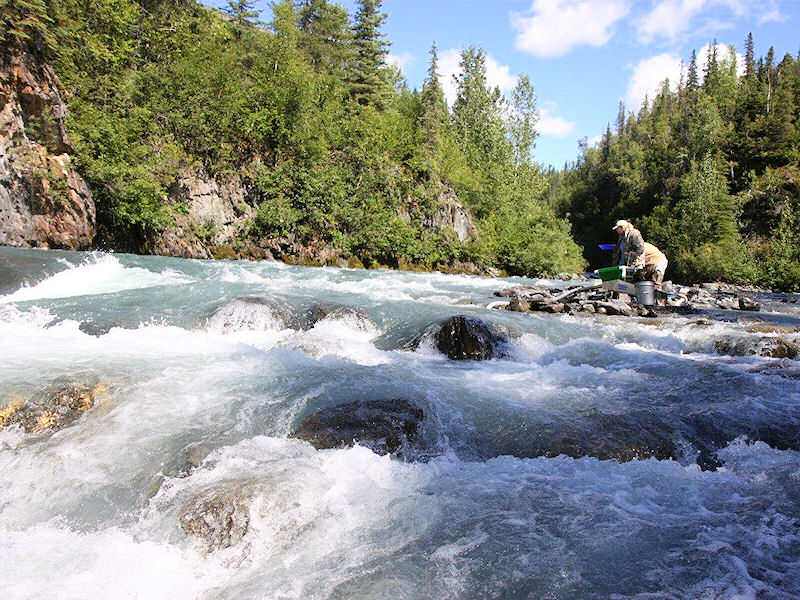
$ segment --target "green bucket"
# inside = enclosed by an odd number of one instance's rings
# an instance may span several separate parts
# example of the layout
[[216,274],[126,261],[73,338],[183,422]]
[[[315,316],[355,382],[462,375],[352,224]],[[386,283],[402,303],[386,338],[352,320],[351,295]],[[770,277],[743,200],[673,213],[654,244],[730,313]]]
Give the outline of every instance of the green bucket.
[[611,267],[603,268],[597,270],[596,273],[598,274],[602,281],[609,281],[621,279],[624,279],[624,272],[623,267],[619,266],[615,266]]

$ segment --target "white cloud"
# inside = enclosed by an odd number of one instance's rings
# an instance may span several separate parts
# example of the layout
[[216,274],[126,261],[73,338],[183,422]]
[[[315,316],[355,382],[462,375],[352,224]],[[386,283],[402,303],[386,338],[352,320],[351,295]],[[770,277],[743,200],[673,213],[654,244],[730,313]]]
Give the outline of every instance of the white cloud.
[[[718,63],[728,62],[735,56],[737,75],[744,75],[745,60],[744,56],[734,51],[732,56],[730,47],[723,44],[716,44],[717,59]],[[702,81],[703,74],[708,62],[709,57],[711,52],[712,44],[710,43],[705,46],[697,53],[698,73],[698,78]]]
[[539,121],[537,125],[537,129],[542,136],[560,138],[564,138],[569,136],[575,131],[576,125],[575,123],[555,114],[554,115],[555,107],[552,103],[546,103],[539,111]]
[[643,101],[646,96],[652,100],[660,88],[663,81],[669,79],[671,89],[676,90],[680,77],[682,63],[680,57],[666,53],[649,58],[641,60],[634,68],[624,100],[627,108],[636,111],[641,107]]
[[452,106],[455,101],[457,93],[457,85],[455,79],[461,72],[460,65],[461,51],[458,49],[449,49],[440,53],[438,63],[440,80],[448,105]]
[[391,53],[387,55],[385,60],[387,64],[397,67],[400,71],[404,71],[406,67],[413,63],[415,60],[414,56],[410,53],[406,51],[400,54],[393,54]]
[[[460,62],[461,58],[461,49],[449,49],[439,54],[439,72],[440,80],[448,105],[452,106],[456,99],[457,91],[456,77],[461,74]],[[509,66],[500,64],[492,56],[486,55],[486,74],[487,84],[492,87],[499,87],[503,93],[510,92],[517,84],[518,76],[511,74]]]
[[587,145],[590,147],[598,147],[601,142],[602,142],[604,136],[605,135],[601,134],[587,139]]
[[652,11],[639,20],[637,24],[638,40],[643,43],[649,43],[659,37],[673,40],[689,29],[692,18],[704,10],[708,4],[708,0],[661,0]]
[[[658,0],[653,9],[636,21],[636,26],[639,42],[650,43],[658,39],[672,41],[692,30],[692,34],[703,35],[707,32],[716,32],[723,28],[730,29],[735,26],[722,18],[709,16],[709,11],[719,8],[727,9],[735,20],[747,19],[751,20],[756,19],[759,25],[771,21],[780,21],[788,18],[781,14],[777,0]],[[692,29],[692,20],[702,15],[705,22],[699,29]]]
[[[670,89],[675,90],[680,80],[683,63],[680,57],[667,53],[641,60],[634,68],[624,100],[627,108],[634,111],[639,110],[646,95],[651,101],[661,88],[662,83],[665,79],[669,79]],[[711,50],[712,44],[706,44],[697,54],[697,67],[698,78],[701,83]],[[717,62],[722,63],[729,61],[732,57],[729,46],[722,44],[716,44]],[[734,51],[733,56],[736,60],[737,74],[741,75],[744,71],[744,57]]]
[[518,13],[512,13],[511,19],[512,25],[517,32],[515,47],[519,50],[541,57],[556,57],[566,54],[575,47],[583,45],[602,46],[608,42],[613,33],[613,25],[628,14],[630,7],[627,0],[533,0],[528,16]]

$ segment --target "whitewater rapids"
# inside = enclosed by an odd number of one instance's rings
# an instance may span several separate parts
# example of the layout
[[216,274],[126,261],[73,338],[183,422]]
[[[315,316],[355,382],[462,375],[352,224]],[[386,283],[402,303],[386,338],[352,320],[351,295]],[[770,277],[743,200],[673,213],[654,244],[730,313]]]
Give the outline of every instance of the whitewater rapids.
[[[286,266],[277,262],[208,261],[98,253],[51,252],[0,248],[0,408],[63,380],[103,380],[111,399],[53,435],[29,434],[14,426],[0,430],[0,592],[5,599],[142,598],[800,598],[800,453],[794,443],[800,430],[800,360],[716,354],[714,339],[755,337],[739,313],[703,321],[675,317],[651,324],[642,319],[511,313],[486,309],[495,290],[518,283],[557,286],[555,281]],[[407,398],[425,409],[426,452],[416,461],[376,455],[365,446],[320,450],[292,436],[300,420],[315,410],[356,400]],[[479,362],[449,360],[427,344],[413,350],[404,342],[437,321],[459,313],[490,321],[510,333],[508,357]],[[218,489],[241,496],[248,518],[247,532],[232,545],[208,552],[180,526],[185,507]],[[673,459],[607,460],[591,449],[651,426],[676,448]],[[538,451],[568,429],[586,455],[543,454]],[[302,319],[311,304],[322,301],[355,309],[307,324]],[[704,470],[697,463],[704,441],[714,442],[716,468]],[[800,327],[800,314],[774,313],[766,301],[766,319]],[[205,447],[199,465],[187,475],[187,452]],[[265,297],[271,303],[252,307],[239,298]]]

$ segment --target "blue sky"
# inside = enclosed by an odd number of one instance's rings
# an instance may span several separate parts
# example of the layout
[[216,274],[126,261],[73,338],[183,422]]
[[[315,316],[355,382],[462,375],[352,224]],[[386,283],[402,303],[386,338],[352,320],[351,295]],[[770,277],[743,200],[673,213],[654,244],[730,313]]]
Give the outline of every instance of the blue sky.
[[[426,75],[430,46],[434,40],[438,46],[443,84],[450,82],[457,66],[459,50],[471,44],[483,47],[488,56],[489,80],[509,94],[520,73],[527,73],[535,84],[541,116],[534,158],[540,163],[559,167],[577,157],[579,138],[598,139],[609,121],[614,122],[621,99],[629,110],[639,110],[644,93],[652,92],[666,76],[677,81],[682,60],[687,63],[692,49],[699,51],[701,62],[707,52],[702,49],[715,39],[722,45],[733,44],[740,55],[748,32],[753,33],[757,58],[774,45],[778,61],[787,52],[795,56],[800,49],[800,0],[385,0],[382,9],[388,15],[384,30],[390,43],[390,60],[400,67],[412,88],[420,87]],[[272,18],[268,1],[257,2],[263,21]],[[353,0],[339,0],[352,16],[357,5]],[[207,4],[224,5],[224,0],[213,0]]]

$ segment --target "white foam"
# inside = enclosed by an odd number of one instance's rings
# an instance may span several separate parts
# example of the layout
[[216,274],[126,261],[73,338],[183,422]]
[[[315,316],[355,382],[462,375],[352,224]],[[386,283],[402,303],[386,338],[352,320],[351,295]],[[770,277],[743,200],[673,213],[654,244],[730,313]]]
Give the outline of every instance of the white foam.
[[4,574],[3,594],[5,598],[48,599],[101,598],[114,599],[144,598],[177,600],[197,598],[199,594],[212,588],[229,573],[224,568],[212,562],[203,562],[193,553],[171,545],[155,541],[139,540],[126,531],[113,527],[97,532],[79,532],[53,522],[18,531],[0,532],[0,570]]
[[187,283],[190,279],[174,272],[158,273],[139,267],[125,267],[118,258],[110,254],[100,253],[92,253],[80,265],[72,266],[49,277],[31,287],[24,287],[11,294],[0,297],[0,303],[18,302],[42,299],[50,299],[113,293],[121,291]]

